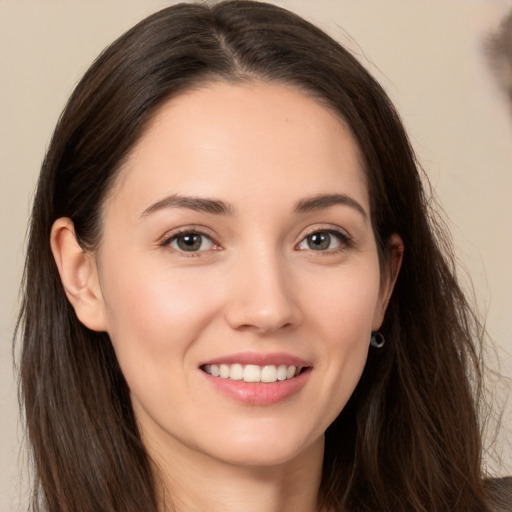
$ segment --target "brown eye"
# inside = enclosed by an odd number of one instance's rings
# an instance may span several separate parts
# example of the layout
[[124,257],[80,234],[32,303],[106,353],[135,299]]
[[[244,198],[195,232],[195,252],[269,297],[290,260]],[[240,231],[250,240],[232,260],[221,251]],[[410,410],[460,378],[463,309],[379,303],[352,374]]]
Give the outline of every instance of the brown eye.
[[331,237],[329,233],[322,232],[318,233],[315,233],[306,237],[308,247],[313,250],[324,250],[329,249],[331,242]]
[[335,231],[328,231],[324,230],[314,232],[306,236],[300,243],[297,248],[301,250],[324,251],[336,249],[347,243],[347,237],[342,234]]
[[211,249],[213,246],[212,240],[205,235],[198,233],[183,233],[175,236],[170,240],[169,246],[180,251],[187,252],[197,252]]

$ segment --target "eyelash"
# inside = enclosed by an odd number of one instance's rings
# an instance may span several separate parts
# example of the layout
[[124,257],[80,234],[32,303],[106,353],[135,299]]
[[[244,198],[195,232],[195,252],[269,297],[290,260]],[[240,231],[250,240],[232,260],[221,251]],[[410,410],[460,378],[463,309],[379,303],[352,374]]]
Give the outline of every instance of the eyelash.
[[[164,248],[174,251],[185,257],[197,257],[209,250],[219,250],[220,245],[210,232],[200,229],[192,227],[187,227],[178,230],[165,237],[162,240],[159,245]],[[330,227],[328,228],[316,228],[307,233],[300,241],[299,243],[295,245],[295,249],[299,251],[307,250],[317,255],[339,253],[351,247],[352,243],[352,239],[343,231]],[[187,236],[191,236],[196,235],[208,239],[213,246],[213,248],[194,251],[188,251],[177,248],[171,247],[171,244],[178,239]],[[307,238],[321,234],[326,234],[339,240],[339,246],[334,248],[322,250],[316,250],[311,248],[305,249],[300,249],[299,246],[303,243],[307,242]]]
[[178,230],[163,238],[159,245],[164,248],[174,251],[185,257],[196,257],[200,256],[202,252],[206,252],[206,250],[190,251],[183,250],[171,247],[172,243],[182,237],[196,235],[209,240],[213,246],[213,250],[217,250],[221,247],[211,233],[204,230],[192,227],[186,227]]
[[[318,255],[332,254],[342,252],[352,246],[352,239],[346,232],[330,227],[322,228],[317,227],[306,234],[296,246],[297,250],[307,250]],[[330,249],[320,250],[316,250],[311,248],[305,249],[300,249],[299,246],[304,243],[307,243],[307,238],[320,234],[326,234],[330,237],[335,237],[339,242],[339,246]]]

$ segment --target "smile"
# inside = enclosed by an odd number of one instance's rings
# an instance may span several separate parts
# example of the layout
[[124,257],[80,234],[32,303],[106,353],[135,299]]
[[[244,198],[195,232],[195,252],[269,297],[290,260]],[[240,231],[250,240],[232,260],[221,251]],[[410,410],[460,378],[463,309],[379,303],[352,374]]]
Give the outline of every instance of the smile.
[[224,379],[229,379],[237,381],[243,381],[249,383],[271,383],[288,380],[293,378],[300,374],[303,368],[292,365],[287,365],[283,364],[277,365],[269,365],[261,366],[253,364],[244,365],[236,363],[234,364],[207,364],[201,367],[203,371],[210,375]]
[[243,353],[235,353],[204,361],[198,366],[202,374],[213,389],[230,399],[245,405],[270,405],[285,402],[300,392],[309,380],[313,372],[313,363],[295,355],[283,352],[275,353],[264,353],[247,352]]

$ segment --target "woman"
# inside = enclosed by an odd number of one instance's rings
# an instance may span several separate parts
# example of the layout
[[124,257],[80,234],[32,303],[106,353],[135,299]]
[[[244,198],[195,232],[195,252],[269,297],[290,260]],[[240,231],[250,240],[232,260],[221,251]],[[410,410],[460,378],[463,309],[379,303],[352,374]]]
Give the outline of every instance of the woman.
[[478,345],[481,329],[456,282],[442,234],[432,222],[414,156],[399,118],[382,89],[347,51],[316,28],[285,10],[261,3],[229,2],[210,7],[178,4],[142,21],[104,52],[77,86],[58,124],[43,166],[34,205],[26,269],[22,324],[21,383],[36,472],[34,506],[51,511],[324,510],[493,510],[482,477],[478,408],[480,378]]

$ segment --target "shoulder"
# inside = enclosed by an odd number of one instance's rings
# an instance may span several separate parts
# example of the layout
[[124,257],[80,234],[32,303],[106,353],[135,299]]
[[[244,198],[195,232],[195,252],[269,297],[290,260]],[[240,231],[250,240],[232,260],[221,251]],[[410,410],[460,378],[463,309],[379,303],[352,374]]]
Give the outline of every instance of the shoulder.
[[512,477],[505,477],[503,478],[487,479],[485,482],[485,487],[488,496],[492,512],[512,512]]

